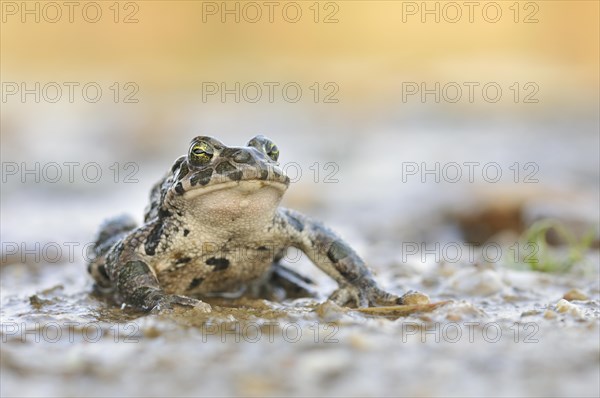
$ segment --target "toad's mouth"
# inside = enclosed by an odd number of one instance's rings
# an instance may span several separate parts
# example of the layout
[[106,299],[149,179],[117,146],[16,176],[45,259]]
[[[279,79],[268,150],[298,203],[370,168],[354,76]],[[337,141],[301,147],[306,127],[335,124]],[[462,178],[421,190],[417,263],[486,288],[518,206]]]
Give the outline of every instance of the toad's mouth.
[[245,231],[249,233],[255,233],[256,225],[261,227],[268,223],[279,204],[287,187],[283,182],[259,180],[242,180],[238,181],[223,182],[199,188],[195,187],[184,194],[184,199],[188,204],[185,208],[191,213],[190,217],[207,228],[216,228],[220,231],[228,230],[233,233],[239,234]]
[[212,182],[206,186],[195,186],[190,188],[183,195],[185,199],[192,199],[199,196],[203,196],[217,191],[230,190],[242,195],[252,195],[259,191],[267,189],[273,189],[282,194],[287,190],[288,184],[284,182],[280,181],[253,179],[242,179],[244,180],[234,181]]

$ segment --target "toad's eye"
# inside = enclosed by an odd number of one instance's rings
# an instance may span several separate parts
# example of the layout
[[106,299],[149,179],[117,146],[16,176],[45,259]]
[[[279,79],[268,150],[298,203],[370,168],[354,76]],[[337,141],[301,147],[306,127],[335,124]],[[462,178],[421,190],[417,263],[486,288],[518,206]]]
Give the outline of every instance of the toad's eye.
[[269,141],[265,143],[265,151],[268,156],[274,161],[277,161],[279,156],[279,152],[278,148],[273,142]]
[[279,150],[277,146],[269,139],[261,135],[260,135],[253,138],[249,141],[248,145],[257,149],[267,155],[272,161],[277,161],[279,157]]
[[204,165],[208,163],[212,158],[214,154],[214,150],[208,143],[204,142],[198,142],[191,145],[188,156],[190,161],[193,165]]

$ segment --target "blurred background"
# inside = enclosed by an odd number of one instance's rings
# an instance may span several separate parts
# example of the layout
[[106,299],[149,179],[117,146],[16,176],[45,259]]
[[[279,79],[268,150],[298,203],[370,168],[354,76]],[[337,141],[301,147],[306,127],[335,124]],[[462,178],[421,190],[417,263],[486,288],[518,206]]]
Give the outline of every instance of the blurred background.
[[[79,2],[2,1],[0,37],[2,194],[1,199],[2,264],[6,267],[2,296],[4,319],[14,320],[32,309],[17,298],[48,287],[44,281],[62,281],[61,273],[34,279],[6,279],[23,273],[22,263],[39,262],[23,252],[56,241],[66,257],[65,242],[90,243],[103,219],[128,212],[141,221],[150,188],[187,149],[191,137],[209,134],[232,146],[245,145],[256,133],[271,137],[281,150],[280,160],[294,181],[282,203],[321,219],[342,233],[381,275],[407,279],[388,286],[424,289],[435,298],[481,296],[481,290],[435,284],[421,274],[440,258],[407,257],[403,243],[498,242],[505,247],[542,231],[544,241],[566,251],[581,244],[597,277],[600,215],[599,52],[599,3],[595,1],[498,1],[494,2],[390,1],[209,2],[203,1],[83,1]],[[504,383],[513,377],[507,364],[494,392],[510,394],[557,392],[595,395],[594,376],[576,390],[551,384],[552,369],[530,385]],[[410,385],[406,392],[419,395],[436,392],[481,393],[490,386],[455,382],[451,390],[443,390],[449,367],[431,369],[432,387]],[[317,393],[300,381],[296,388],[265,390],[263,384],[228,391],[213,385],[212,393]],[[82,252],[76,250],[76,271],[69,271],[75,293],[92,286],[83,273]],[[364,393],[399,395],[396,385],[381,384],[376,388],[364,379]],[[343,376],[326,391],[344,395]],[[81,393],[48,382],[55,394]],[[6,372],[4,379],[18,391],[20,378]],[[594,355],[584,368],[592,373],[599,365]],[[590,282],[588,296],[598,296],[597,283]],[[28,373],[8,360],[4,368]],[[499,281],[492,293],[514,285]],[[514,307],[503,302],[495,316]],[[175,386],[162,392],[196,391]],[[142,385],[122,392],[145,393]],[[523,354],[523,370],[529,362],[529,354]],[[535,303],[547,303],[540,292]],[[542,362],[563,362],[560,356]],[[591,331],[597,333],[597,314]]]
[[[301,172],[286,199],[290,205],[309,207],[317,205],[372,218],[376,229],[390,220],[399,221],[431,214],[433,206],[453,207],[485,192],[509,191],[508,196],[542,192],[569,201],[588,195],[598,199],[598,3],[586,1],[516,2],[484,2],[468,5],[452,2],[284,2],[266,5],[259,2],[145,1],[82,3],[71,6],[42,2],[2,2],[2,162],[13,162],[3,169],[3,228],[64,227],[65,202],[75,224],[89,220],[88,229],[107,215],[100,207],[111,197],[118,197],[119,208],[139,214],[148,188],[186,148],[194,135],[213,135],[230,145],[244,145],[253,134],[264,133],[280,145],[283,163],[296,162],[287,170]],[[498,163],[502,176],[491,184],[482,177],[486,163]],[[443,167],[453,162],[461,166],[457,184],[440,174],[455,172]],[[597,222],[598,207],[586,208],[586,218]],[[466,162],[479,162],[470,181]],[[26,169],[39,167],[40,183]],[[439,161],[438,178],[423,173],[434,168]],[[44,206],[24,205],[25,201],[42,201]],[[73,162],[73,179],[65,162]],[[51,216],[56,198],[59,211]]]

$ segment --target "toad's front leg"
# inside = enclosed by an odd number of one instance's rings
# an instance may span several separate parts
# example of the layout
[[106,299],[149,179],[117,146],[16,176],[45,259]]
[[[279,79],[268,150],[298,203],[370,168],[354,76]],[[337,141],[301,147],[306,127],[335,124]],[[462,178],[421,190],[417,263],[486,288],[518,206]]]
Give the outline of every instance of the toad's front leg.
[[297,212],[287,209],[281,209],[279,215],[283,220],[285,227],[290,238],[290,245],[297,247],[305,253],[311,260],[316,265],[338,283],[339,287],[329,298],[340,305],[354,305],[360,307],[383,305],[395,305],[403,303],[403,298],[380,289],[373,278],[372,274],[363,261],[353,249],[333,232],[319,223]]
[[199,300],[180,295],[168,294],[161,289],[159,282],[151,268],[144,260],[132,250],[119,250],[124,244],[126,247],[127,239],[124,243],[116,246],[113,253],[108,254],[106,265],[110,278],[115,286],[120,300],[124,303],[143,310],[157,312],[162,312],[172,310],[178,307],[192,308],[205,312],[210,312],[210,305]]

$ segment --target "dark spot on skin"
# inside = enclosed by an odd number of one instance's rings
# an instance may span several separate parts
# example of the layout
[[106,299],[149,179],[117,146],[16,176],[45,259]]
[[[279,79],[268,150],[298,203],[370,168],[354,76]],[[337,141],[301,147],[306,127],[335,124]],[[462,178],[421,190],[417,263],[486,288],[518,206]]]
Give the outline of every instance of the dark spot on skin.
[[287,214],[288,222],[293,228],[300,232],[302,232],[304,229],[304,224],[299,220],[297,218],[290,214]]
[[188,290],[191,290],[196,288],[203,282],[204,278],[203,278],[197,277],[199,278],[194,278],[191,282],[188,288]]
[[181,180],[184,177],[189,173],[189,169],[186,163],[184,163],[182,164],[177,177],[177,180]]
[[148,236],[145,243],[145,250],[146,254],[151,256],[155,254],[157,246],[160,242],[160,240],[163,230],[163,224],[159,222],[154,227]]
[[190,232],[190,230],[188,229],[184,229],[183,234],[185,238]]
[[159,218],[164,218],[172,216],[172,213],[169,211],[161,207],[162,208],[159,208],[158,214]]
[[228,176],[231,180],[236,181],[242,180],[241,179],[243,174],[242,171],[235,171],[237,172],[230,173]]
[[190,182],[192,186],[194,186],[198,184],[203,185],[207,185],[210,181],[213,172],[212,168],[207,168],[203,170],[198,172],[191,177]]
[[182,257],[176,260],[176,264],[183,264],[187,263],[192,260],[191,259],[190,257]]
[[342,241],[334,241],[327,252],[328,258],[334,263],[336,269],[348,282],[353,283],[368,276],[368,271],[362,262],[353,251],[353,250]]
[[260,172],[260,179],[262,180],[266,180],[268,177],[269,173],[267,169],[261,169]]
[[212,257],[206,260],[206,264],[214,266],[213,272],[214,271],[220,271],[226,269],[230,264],[229,260],[225,258],[218,258]]
[[328,258],[334,263],[336,263],[352,254],[351,250],[348,246],[341,242],[333,242],[329,249],[327,253]]
[[180,182],[176,184],[175,188],[175,192],[180,195],[181,195],[185,192],[181,182]]
[[[176,171],[183,162],[186,159],[184,158],[179,158],[173,165],[171,171],[173,174]],[[185,167],[185,164],[184,165]]]
[[237,170],[237,168],[228,162],[221,162],[216,168],[217,173],[221,175],[225,175],[229,173],[233,172]]

